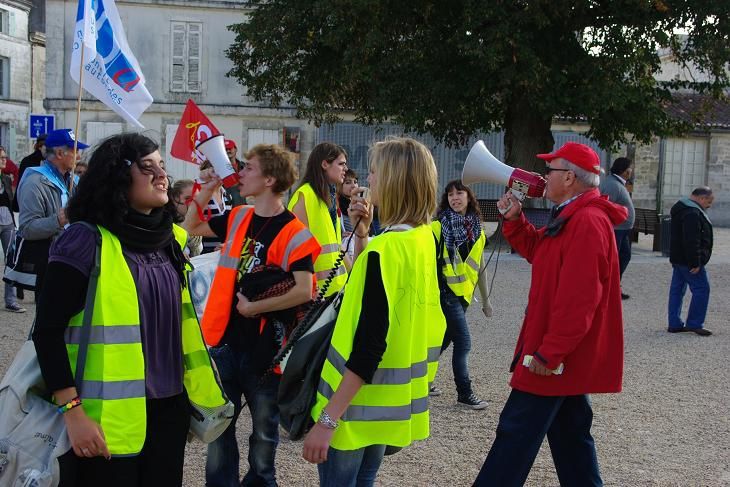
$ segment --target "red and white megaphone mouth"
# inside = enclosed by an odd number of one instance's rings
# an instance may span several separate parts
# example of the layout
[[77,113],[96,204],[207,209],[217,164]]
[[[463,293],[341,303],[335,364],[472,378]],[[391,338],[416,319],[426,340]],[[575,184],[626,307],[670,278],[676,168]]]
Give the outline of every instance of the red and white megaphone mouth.
[[197,151],[204,155],[207,160],[210,161],[217,175],[222,178],[224,187],[229,188],[238,184],[238,176],[236,171],[229,160],[225,149],[224,138],[224,134],[217,134],[199,143],[196,147]]

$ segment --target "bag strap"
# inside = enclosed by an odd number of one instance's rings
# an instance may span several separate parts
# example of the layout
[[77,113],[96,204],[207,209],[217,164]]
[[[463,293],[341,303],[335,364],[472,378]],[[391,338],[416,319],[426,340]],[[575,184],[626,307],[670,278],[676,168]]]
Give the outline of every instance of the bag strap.
[[101,235],[97,227],[86,222],[77,222],[77,224],[82,224],[94,232],[96,239],[96,247],[95,252],[94,265],[90,273],[86,296],[82,328],[76,364],[75,380],[78,395],[81,395],[82,391],[83,377],[89,344],[92,325],[92,319],[99,276],[101,269],[101,244],[102,240]]

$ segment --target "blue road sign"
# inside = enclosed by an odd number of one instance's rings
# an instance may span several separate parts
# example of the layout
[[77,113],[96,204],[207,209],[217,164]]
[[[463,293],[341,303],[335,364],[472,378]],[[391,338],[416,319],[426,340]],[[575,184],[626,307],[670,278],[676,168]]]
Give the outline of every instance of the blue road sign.
[[55,115],[48,115],[30,114],[29,121],[29,138],[35,139],[42,135],[54,130],[55,120]]

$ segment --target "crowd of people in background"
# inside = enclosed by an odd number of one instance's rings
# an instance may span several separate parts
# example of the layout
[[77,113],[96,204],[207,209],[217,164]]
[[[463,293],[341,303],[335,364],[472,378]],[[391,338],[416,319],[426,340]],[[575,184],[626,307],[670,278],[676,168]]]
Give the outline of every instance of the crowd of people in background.
[[[481,411],[489,404],[475,393],[468,365],[471,340],[466,311],[475,299],[487,319],[493,315],[484,255],[488,242],[475,193],[458,180],[449,182],[439,197],[436,165],[428,148],[411,138],[392,138],[372,144],[365,187],[349,165],[346,149],[332,142],[319,143],[310,153],[300,181],[293,153],[278,145],[256,144],[239,159],[236,142],[225,140],[226,155],[238,174],[239,185],[226,190],[210,163],[203,162],[196,180],[171,180],[156,142],[140,134],[120,134],[102,140],[82,162],[79,154],[89,148],[70,129],[59,129],[37,139],[32,153],[15,166],[0,145],[0,240],[6,256],[5,311],[23,313],[22,290],[36,291],[37,311],[32,333],[43,377],[63,413],[72,449],[60,458],[61,486],[84,485],[181,485],[191,401],[212,408],[230,400],[235,411],[232,423],[208,448],[205,476],[208,486],[276,485],[275,455],[279,441],[278,391],[281,371],[270,364],[312,301],[344,292],[302,451],[302,458],[317,465],[322,486],[373,485],[387,448],[401,448],[429,436],[429,398],[445,394],[434,385],[439,357],[453,344],[452,367],[458,405]],[[597,154],[585,145],[569,142],[553,153],[536,155],[545,162],[546,198],[554,205],[547,225],[538,231],[523,215],[521,202],[509,193],[500,199],[505,239],[533,266],[528,304],[510,368],[512,390],[500,416],[495,439],[474,484],[480,486],[522,485],[542,443],[547,436],[561,485],[602,485],[591,427],[593,415],[588,394],[620,392],[623,372],[623,328],[621,279],[630,261],[634,206],[626,186],[632,175],[632,160],[617,157],[603,179]],[[711,188],[701,187],[672,207],[668,333],[713,334],[704,326],[709,298],[708,262],[712,253]],[[202,320],[195,319],[187,277],[191,258],[214,251],[220,255]],[[91,319],[104,332],[94,335],[83,377],[75,377],[80,327]],[[252,419],[243,478],[235,422],[246,406]],[[693,295],[686,321],[679,316],[687,286]]]

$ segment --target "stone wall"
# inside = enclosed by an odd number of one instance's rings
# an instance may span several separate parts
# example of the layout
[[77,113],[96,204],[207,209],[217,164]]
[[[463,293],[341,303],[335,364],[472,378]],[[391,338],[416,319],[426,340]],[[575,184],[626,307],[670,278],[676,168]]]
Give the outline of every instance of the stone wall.
[[709,213],[714,225],[727,227],[730,226],[730,133],[716,133],[711,136],[709,146],[709,160],[707,176],[708,184],[713,190],[715,197],[715,201]]

